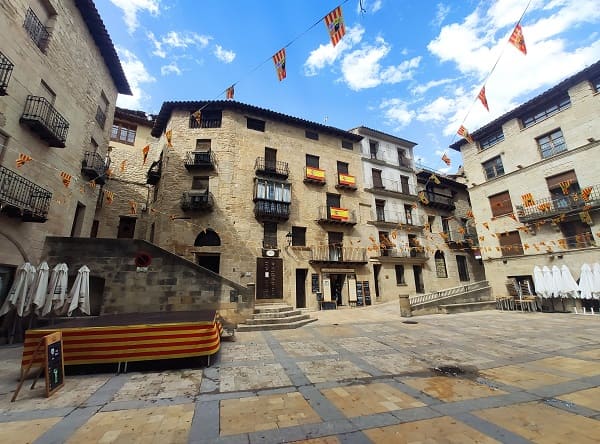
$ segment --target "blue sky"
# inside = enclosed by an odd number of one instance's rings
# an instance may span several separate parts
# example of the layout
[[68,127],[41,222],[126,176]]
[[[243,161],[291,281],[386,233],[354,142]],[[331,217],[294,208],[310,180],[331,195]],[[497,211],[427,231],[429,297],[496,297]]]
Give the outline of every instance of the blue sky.
[[[600,59],[600,10],[597,0],[527,0],[463,1],[363,0],[361,13],[358,0],[266,0],[253,2],[241,0],[200,1],[182,0],[95,0],[96,4],[117,49],[135,96],[119,96],[118,106],[157,113],[163,101],[224,99],[224,90],[235,82],[235,100],[343,129],[364,125],[419,143],[415,152],[423,163],[443,171],[440,155],[445,151],[452,157],[451,172],[461,164],[460,155],[447,147],[457,139],[456,131],[462,122],[470,132]],[[332,46],[323,22],[312,25],[341,3],[347,33],[336,47]],[[521,23],[528,53],[524,55],[506,41],[529,2],[529,6]],[[270,57],[289,42],[287,50],[287,78],[279,82]],[[475,98],[485,81],[490,113]],[[496,70],[488,76],[497,59]]]

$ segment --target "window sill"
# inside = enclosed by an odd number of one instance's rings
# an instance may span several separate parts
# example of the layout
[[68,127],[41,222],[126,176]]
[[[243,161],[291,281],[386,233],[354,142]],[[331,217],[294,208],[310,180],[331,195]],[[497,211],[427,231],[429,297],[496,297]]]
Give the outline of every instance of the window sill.
[[397,282],[397,286],[400,287],[406,287],[409,285],[406,283],[402,283],[398,284]]

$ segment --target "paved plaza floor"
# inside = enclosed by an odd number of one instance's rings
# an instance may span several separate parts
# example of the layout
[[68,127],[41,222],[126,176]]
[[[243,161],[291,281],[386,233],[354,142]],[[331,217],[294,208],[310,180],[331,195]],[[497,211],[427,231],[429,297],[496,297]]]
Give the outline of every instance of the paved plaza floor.
[[285,443],[493,443],[600,443],[600,316],[496,311],[416,317],[407,322],[399,316],[397,304],[389,303],[376,306],[310,313],[319,320],[297,330],[236,333],[236,342],[225,342],[210,368],[66,376],[66,386],[49,398],[43,396],[43,383],[32,391],[26,383],[15,403],[10,402],[19,374],[21,347],[0,347],[0,443]]

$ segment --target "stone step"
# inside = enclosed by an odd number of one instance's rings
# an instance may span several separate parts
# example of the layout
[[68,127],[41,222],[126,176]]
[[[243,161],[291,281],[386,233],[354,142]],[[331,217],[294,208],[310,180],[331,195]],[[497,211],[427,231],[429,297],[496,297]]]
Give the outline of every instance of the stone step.
[[480,302],[473,302],[453,304],[440,305],[442,312],[446,314],[450,314],[468,312],[484,310],[492,310],[496,309],[496,301],[482,301]]
[[254,309],[254,313],[275,313],[285,311],[293,310],[293,307],[285,304],[262,304],[260,305],[255,305]]
[[251,325],[260,325],[279,324],[290,323],[310,318],[310,316],[306,314],[297,314],[299,315],[277,318],[259,318],[261,319],[254,318],[246,320],[246,324]]
[[286,311],[275,312],[259,313],[253,313],[253,319],[266,319],[283,318],[291,316],[297,316],[303,313],[299,310],[290,309],[292,310]]
[[242,324],[238,324],[237,330],[238,332],[249,331],[259,331],[274,330],[295,329],[315,321],[317,320],[314,318],[309,318],[298,321],[281,324],[256,325]]

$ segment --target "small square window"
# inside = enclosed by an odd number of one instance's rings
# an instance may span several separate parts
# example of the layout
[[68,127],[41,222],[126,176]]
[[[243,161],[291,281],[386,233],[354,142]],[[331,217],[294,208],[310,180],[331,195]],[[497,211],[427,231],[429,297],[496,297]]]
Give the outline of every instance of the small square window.
[[506,215],[513,213],[512,203],[509,192],[507,191],[489,197],[490,207],[491,207],[492,215],[495,217]]
[[343,149],[353,150],[353,143],[348,141],[342,140],[341,144]]
[[551,157],[559,153],[567,150],[566,144],[561,130],[560,129],[551,133],[536,139],[537,143],[539,147],[542,158],[546,158]]
[[487,161],[482,164],[487,179],[492,179],[496,177],[501,176],[505,174],[502,161],[500,156],[497,156]]
[[315,168],[319,168],[319,158],[320,157],[308,154],[306,156],[306,166],[309,167]]
[[251,129],[256,131],[265,132],[265,121],[248,117],[247,118],[247,129]]
[[317,132],[306,130],[305,133],[305,137],[309,139],[315,140],[319,140],[319,135]]

